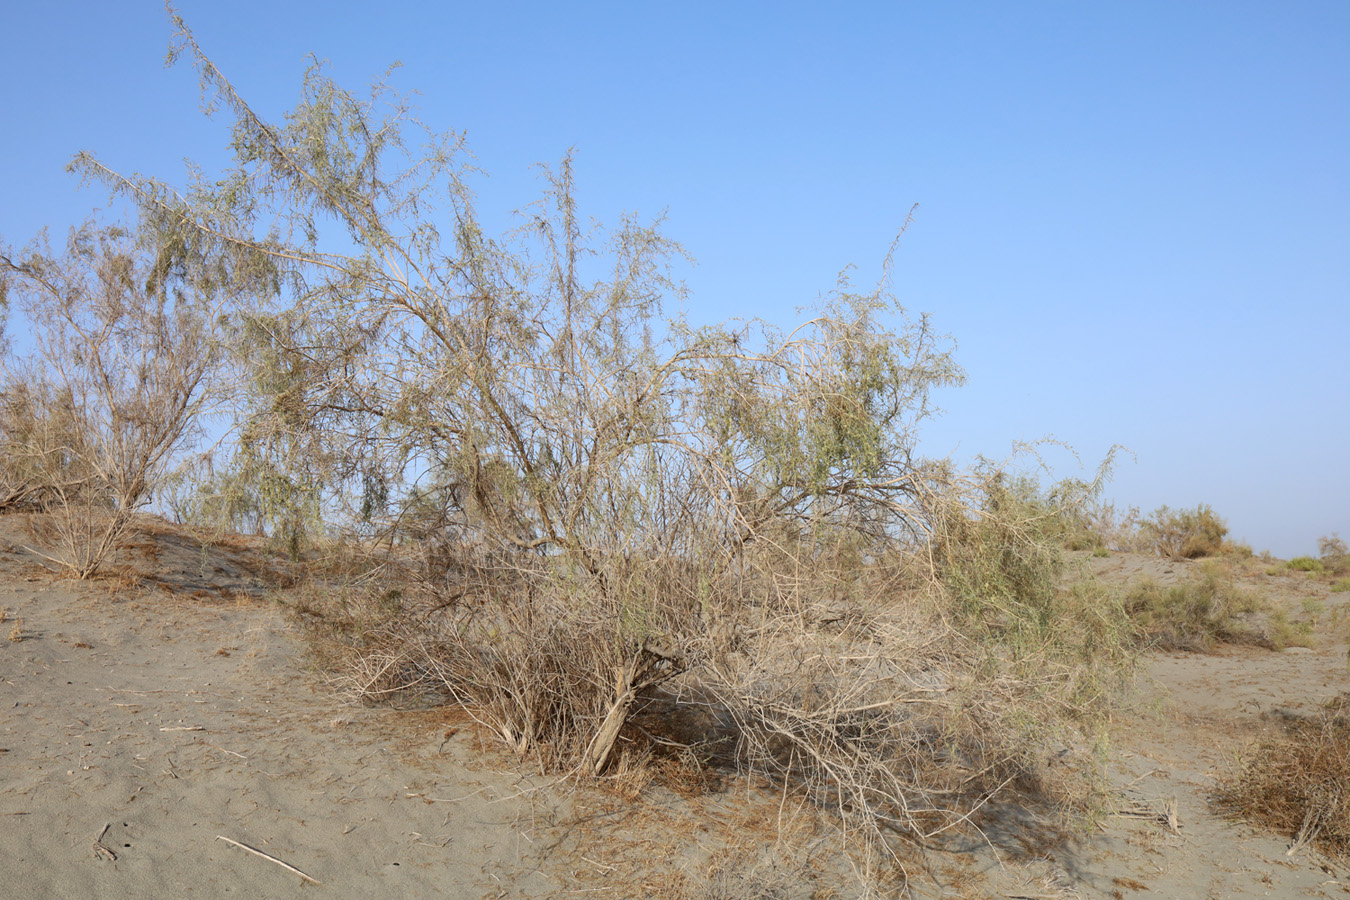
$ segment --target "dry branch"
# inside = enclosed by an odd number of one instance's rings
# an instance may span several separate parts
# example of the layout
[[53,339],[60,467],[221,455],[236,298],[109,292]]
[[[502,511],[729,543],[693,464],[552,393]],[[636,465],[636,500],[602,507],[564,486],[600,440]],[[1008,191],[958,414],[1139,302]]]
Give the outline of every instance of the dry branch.
[[322,883],[299,869],[269,854],[241,842],[217,835],[216,839],[227,843],[245,850],[255,855],[272,862],[299,876],[306,881],[318,885]]

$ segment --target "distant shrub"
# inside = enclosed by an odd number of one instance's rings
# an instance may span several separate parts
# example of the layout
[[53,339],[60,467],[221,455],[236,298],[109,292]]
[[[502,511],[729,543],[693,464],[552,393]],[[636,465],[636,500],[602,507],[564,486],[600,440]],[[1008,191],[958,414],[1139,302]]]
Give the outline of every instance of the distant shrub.
[[1345,541],[1340,538],[1338,534],[1333,533],[1329,536],[1323,536],[1318,540],[1320,558],[1326,568],[1336,575],[1350,574],[1350,550]]
[[1221,546],[1219,553],[1223,556],[1239,559],[1248,559],[1254,556],[1253,548],[1245,542],[1237,542],[1224,540]]
[[1293,838],[1294,848],[1310,844],[1328,857],[1350,864],[1350,695],[1343,694],[1329,703],[1317,716],[1291,719],[1284,727],[1284,733],[1261,743],[1237,771],[1222,779],[1215,800],[1235,815]]
[[1286,568],[1291,570],[1308,572],[1315,574],[1319,574],[1326,570],[1321,561],[1312,557],[1306,556],[1302,556],[1289,560],[1286,564]]
[[1154,552],[1167,557],[1191,559],[1214,555],[1220,552],[1228,531],[1226,524],[1208,505],[1202,504],[1193,509],[1174,510],[1165,505],[1161,507],[1142,523],[1142,531],[1149,536]]
[[1326,562],[1350,555],[1350,550],[1345,541],[1341,539],[1336,532],[1331,535],[1319,538],[1319,555]]
[[1097,503],[1088,507],[1080,516],[1082,528],[1097,538],[1093,547],[1078,548],[1071,547],[1067,549],[1091,549],[1097,546],[1120,552],[1147,552],[1151,550],[1151,539],[1143,532],[1140,512],[1137,507],[1129,507],[1123,512],[1119,511],[1113,503]]
[[1264,605],[1258,596],[1237,586],[1229,576],[1211,567],[1198,580],[1165,587],[1152,579],[1143,579],[1134,583],[1124,597],[1125,610],[1135,623],[1142,641],[1157,648],[1168,650],[1209,651],[1219,642],[1236,643],[1263,643],[1267,637],[1251,620],[1253,614],[1262,610]]
[[1350,578],[1342,578],[1331,584],[1331,592],[1350,592]]

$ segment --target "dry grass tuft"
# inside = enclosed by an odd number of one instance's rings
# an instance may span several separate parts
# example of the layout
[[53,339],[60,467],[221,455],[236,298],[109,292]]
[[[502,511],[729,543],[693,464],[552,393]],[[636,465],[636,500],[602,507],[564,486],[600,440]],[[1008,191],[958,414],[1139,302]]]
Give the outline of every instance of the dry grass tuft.
[[1255,824],[1289,835],[1292,840],[1290,854],[1307,845],[1345,864],[1350,864],[1350,694],[1342,694],[1327,704],[1317,716],[1291,719],[1284,725],[1284,733],[1261,743],[1237,769],[1223,780],[1215,798],[1221,807]]
[[1138,628],[1141,640],[1147,645],[1165,650],[1210,651],[1219,643],[1250,644],[1266,644],[1270,642],[1258,619],[1267,606],[1257,594],[1239,587],[1228,573],[1216,566],[1206,566],[1199,579],[1167,587],[1150,578],[1138,579],[1126,592],[1125,609]]

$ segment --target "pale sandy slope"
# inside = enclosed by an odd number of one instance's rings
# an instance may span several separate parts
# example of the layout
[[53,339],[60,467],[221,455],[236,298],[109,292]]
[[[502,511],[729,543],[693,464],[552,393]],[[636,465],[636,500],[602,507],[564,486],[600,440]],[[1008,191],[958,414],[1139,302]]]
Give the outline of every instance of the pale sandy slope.
[[[317,688],[272,605],[245,598],[180,600],[161,590],[122,592],[105,582],[75,587],[20,567],[12,546],[0,571],[0,605],[9,609],[1,640],[21,617],[22,641],[0,641],[0,898],[29,898],[318,897],[383,898],[492,896],[494,886],[508,880],[514,896],[548,896],[552,888],[529,861],[532,824],[549,806],[538,791],[508,800],[528,785],[518,777],[463,766],[476,750],[468,729],[447,738],[442,719],[347,707]],[[323,883],[317,888],[279,866],[216,839],[225,836],[278,857]],[[100,858],[93,841],[100,835],[107,850]]]

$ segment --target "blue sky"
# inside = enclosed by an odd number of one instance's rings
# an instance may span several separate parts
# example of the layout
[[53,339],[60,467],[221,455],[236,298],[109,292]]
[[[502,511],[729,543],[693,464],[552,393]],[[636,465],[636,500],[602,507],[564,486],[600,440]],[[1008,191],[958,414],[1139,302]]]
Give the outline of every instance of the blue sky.
[[[695,320],[756,315],[788,324],[852,262],[869,281],[912,204],[920,204],[897,258],[896,292],[955,338],[970,384],[940,396],[946,414],[924,432],[927,453],[1004,457],[1014,441],[1052,435],[1076,447],[1089,469],[1116,442],[1131,448],[1107,494],[1126,506],[1212,504],[1238,537],[1283,556],[1314,552],[1318,535],[1350,529],[1350,4],[1342,2],[717,3],[181,2],[201,44],[259,111],[275,117],[295,103],[309,52],[328,59],[341,82],[357,88],[401,60],[394,87],[419,93],[423,119],[436,130],[462,130],[487,177],[477,185],[484,217],[502,223],[541,190],[534,162],[554,163],[573,146],[583,212],[610,223],[625,211],[668,216],[667,229],[698,262],[686,275]],[[45,224],[58,235],[108,198],[63,172],[73,153],[88,148],[115,168],[181,180],[186,157],[211,170],[224,164],[227,121],[202,118],[192,70],[161,65],[171,29],[157,1],[63,2],[8,4],[0,77],[6,136],[0,143],[0,238],[20,244]],[[1081,474],[1067,455],[1049,453],[1060,475]]]

